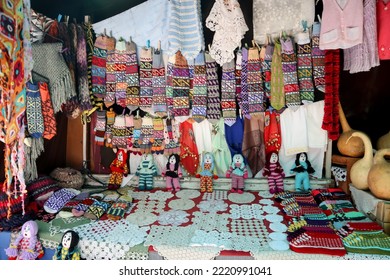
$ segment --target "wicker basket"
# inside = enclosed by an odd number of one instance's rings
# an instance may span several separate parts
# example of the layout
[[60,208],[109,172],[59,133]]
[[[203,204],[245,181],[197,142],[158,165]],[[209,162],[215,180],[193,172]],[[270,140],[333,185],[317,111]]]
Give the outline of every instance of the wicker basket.
[[72,168],[55,168],[50,174],[51,177],[57,181],[59,186],[63,188],[68,188],[81,189],[84,183],[84,178],[82,174],[78,171]]

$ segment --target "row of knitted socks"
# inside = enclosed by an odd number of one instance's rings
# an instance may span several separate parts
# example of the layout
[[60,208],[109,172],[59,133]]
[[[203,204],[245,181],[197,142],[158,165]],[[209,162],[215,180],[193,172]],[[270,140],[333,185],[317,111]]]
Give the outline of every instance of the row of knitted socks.
[[219,82],[217,72],[217,64],[215,60],[211,56],[207,51],[205,54],[206,71],[207,83],[207,118],[210,122],[214,123],[218,121],[221,116],[220,107],[220,103]]
[[313,75],[312,64],[311,51],[311,47],[309,33],[303,32],[298,34],[297,49],[297,57],[298,77],[300,96],[302,103],[305,104],[314,102],[314,94]]
[[261,66],[259,53],[259,49],[257,47],[253,47],[248,49],[248,77],[247,75],[248,91],[249,113],[252,116],[265,111],[264,100],[264,94],[262,78],[261,70]]
[[142,110],[150,112],[152,107],[153,99],[152,75],[152,59],[153,57],[152,52],[152,48],[142,48],[140,55],[140,66],[139,70],[140,76],[139,75],[140,81],[140,107]]
[[127,46],[129,59],[126,63],[126,73],[128,81],[127,80],[128,86],[126,90],[126,103],[127,107],[131,110],[135,110],[139,105],[139,75],[137,53],[137,48],[134,42],[127,43]]

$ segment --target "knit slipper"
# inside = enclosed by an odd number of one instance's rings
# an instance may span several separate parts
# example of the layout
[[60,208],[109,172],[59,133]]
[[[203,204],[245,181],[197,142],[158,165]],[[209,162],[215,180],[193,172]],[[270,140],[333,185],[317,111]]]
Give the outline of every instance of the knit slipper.
[[121,202],[115,202],[117,203],[113,203],[111,207],[108,209],[107,214],[108,219],[114,220],[118,220],[123,218],[125,214],[129,207],[129,203]]
[[105,213],[108,209],[110,205],[108,203],[101,201],[95,201],[87,210],[84,215],[85,217],[93,220],[97,220],[101,218]]

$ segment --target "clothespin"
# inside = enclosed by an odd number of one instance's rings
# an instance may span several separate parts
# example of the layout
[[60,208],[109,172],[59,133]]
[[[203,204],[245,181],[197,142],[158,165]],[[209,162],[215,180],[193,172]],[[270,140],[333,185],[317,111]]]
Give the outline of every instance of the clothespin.
[[150,40],[147,40],[146,45],[147,49],[151,48],[150,47]]
[[318,21],[321,23],[322,22],[321,17],[318,13],[317,15]]
[[139,118],[139,110],[137,110],[136,113],[136,117]]
[[306,31],[308,27],[307,25],[308,25],[307,21],[306,20],[302,20],[301,22],[303,27],[303,32],[307,32]]
[[90,21],[90,16],[89,15],[85,15],[84,17],[84,21],[85,23],[89,23]]
[[62,16],[62,14],[59,14],[57,18],[57,21],[60,22],[61,22]]
[[211,45],[211,44],[208,44],[208,50],[210,53]]
[[106,36],[107,36],[106,29],[107,28],[104,28],[104,31],[103,35]]
[[132,41],[132,37],[130,35],[129,37],[129,43],[133,42]]
[[158,40],[158,44],[157,49],[159,52],[161,49],[161,42],[162,41]]

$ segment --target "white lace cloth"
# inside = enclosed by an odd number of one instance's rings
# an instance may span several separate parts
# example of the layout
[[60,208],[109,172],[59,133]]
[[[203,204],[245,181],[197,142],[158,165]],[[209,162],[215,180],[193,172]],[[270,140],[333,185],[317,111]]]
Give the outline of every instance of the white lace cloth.
[[181,190],[176,193],[176,197],[186,199],[192,199],[200,196],[201,194],[198,190],[194,190],[186,189],[185,190]]
[[275,214],[279,212],[280,211],[279,208],[271,205],[266,205],[265,207],[264,205],[262,209],[267,213],[271,214]]
[[262,210],[262,206],[258,204],[244,205],[231,204],[230,207],[230,217],[233,219],[241,219],[239,218],[248,219],[264,219],[264,215],[263,217],[264,211]]
[[82,258],[91,259],[123,259],[128,251],[134,246],[143,243],[147,235],[148,227],[141,228],[136,225],[132,224],[125,220],[120,220],[116,221],[110,220],[100,220],[96,222],[79,226],[74,228],[74,231],[78,232],[80,238],[79,245],[81,256]]
[[156,246],[162,245],[175,246],[189,246],[191,238],[195,232],[196,228],[192,226],[183,227],[171,226],[162,226],[152,225],[149,234],[146,239],[144,246],[151,246],[149,245]]
[[189,220],[188,216],[190,215],[190,214],[182,210],[170,210],[168,211],[163,212],[159,215],[158,220],[159,224],[164,225],[169,225],[178,226],[182,224],[187,223]]
[[241,204],[250,203],[254,201],[255,200],[255,196],[251,193],[245,192],[242,194],[234,193],[230,193],[228,196],[228,198],[231,202]]
[[272,223],[275,222],[282,222],[283,220],[283,216],[275,214],[267,214],[265,217],[266,220]]
[[166,203],[165,201],[151,200],[142,200],[137,203],[137,211],[144,212],[152,212],[161,213],[165,207]]
[[260,199],[259,203],[263,205],[273,205],[274,201],[268,198],[262,198],[264,199]]
[[269,234],[263,220],[232,220],[231,223],[231,232],[233,232],[240,236],[252,236],[266,240],[270,240]]
[[179,210],[188,210],[193,208],[194,206],[195,208],[195,203],[193,200],[189,199],[177,199],[169,202],[168,206],[172,209]]
[[221,200],[203,200],[198,204],[198,208],[199,208],[201,212],[208,212],[212,213],[223,212],[227,210],[228,204]]
[[227,191],[215,190],[211,193],[204,193],[202,199],[205,200],[226,200],[228,195]]
[[186,247],[180,246],[162,245],[152,246],[161,256],[168,260],[212,260],[220,254],[221,248],[213,247],[209,247],[203,246],[205,247],[197,246]]
[[174,196],[171,192],[161,191],[160,190],[153,193],[150,193],[148,199],[151,200],[165,201],[170,198]]
[[258,194],[260,197],[265,198],[273,198],[274,195],[272,194],[268,191],[259,191]]
[[216,0],[206,20],[206,25],[211,31],[215,31],[212,44],[210,48],[210,56],[215,59],[218,64],[222,65],[234,59],[234,50],[239,47],[240,43],[243,38],[245,33],[249,30],[244,18],[241,8],[237,0]]
[[128,197],[129,196],[136,200],[146,200],[148,198],[149,194],[149,192],[145,192],[139,191],[130,190],[126,193],[128,193]]
[[134,212],[129,214],[126,218],[127,221],[131,223],[135,224],[139,226],[144,226],[152,224],[156,221],[157,221],[158,217],[156,214],[149,212],[145,212],[141,210],[138,210]]
[[228,229],[228,222],[229,214],[223,213],[222,214],[218,213],[207,213],[201,212],[197,211],[199,212],[194,212],[193,215],[192,222],[194,227],[208,231],[214,230],[227,231]]

